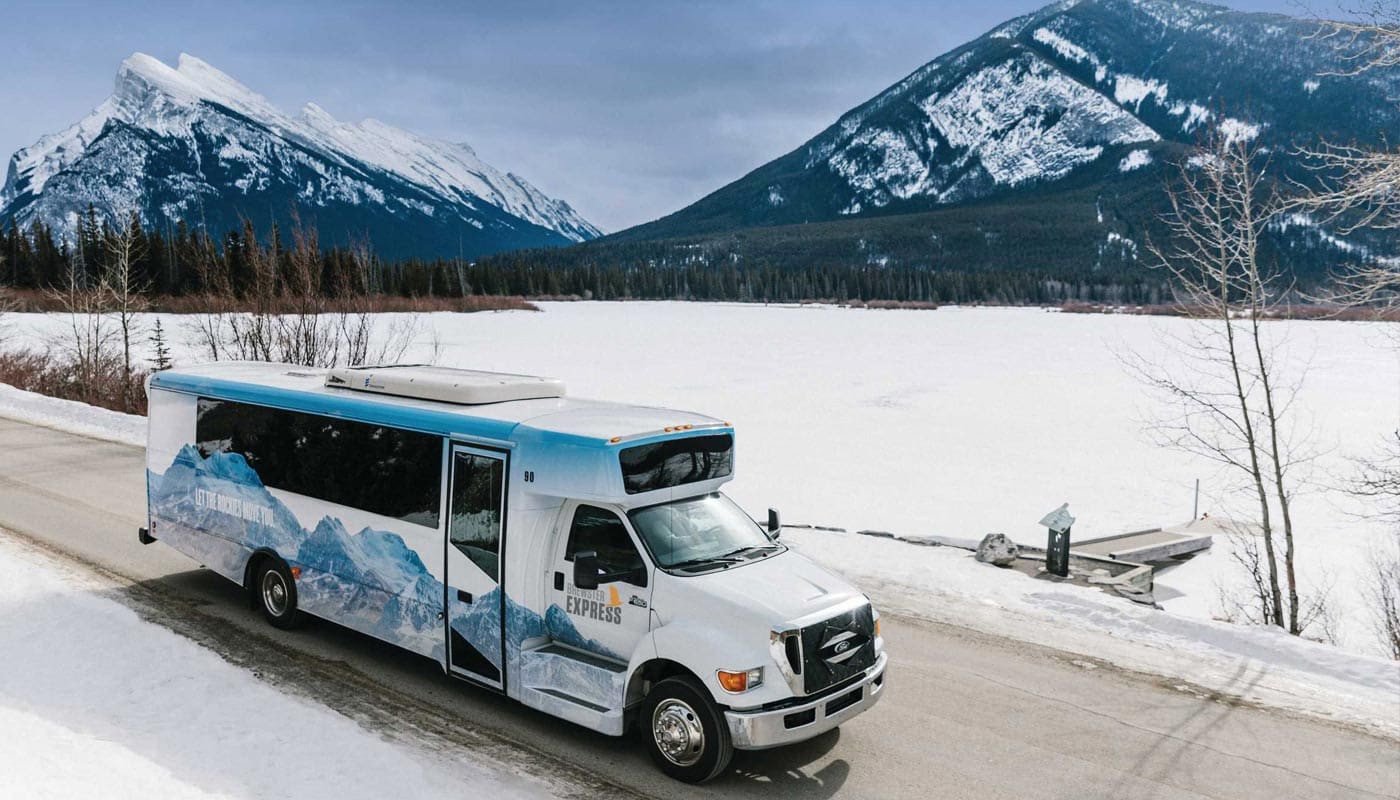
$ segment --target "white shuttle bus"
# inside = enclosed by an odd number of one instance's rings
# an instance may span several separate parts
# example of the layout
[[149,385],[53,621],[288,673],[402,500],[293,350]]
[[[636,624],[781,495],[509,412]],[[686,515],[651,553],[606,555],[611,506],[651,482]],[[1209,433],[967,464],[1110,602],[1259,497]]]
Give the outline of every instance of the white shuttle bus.
[[734,431],[728,423],[693,413],[567,398],[558,380],[412,365],[321,370],[240,361],[159,372],[149,380],[148,525],[140,539],[164,542],[245,588],[271,624],[288,629],[304,614],[323,618],[436,660],[446,672],[602,734],[622,735],[635,723],[659,768],[680,781],[703,782],[723,771],[735,749],[763,749],[809,739],[872,707],[882,695],[886,662],[877,615],[862,592],[783,545],[773,511],[765,530],[719,490],[734,471]]

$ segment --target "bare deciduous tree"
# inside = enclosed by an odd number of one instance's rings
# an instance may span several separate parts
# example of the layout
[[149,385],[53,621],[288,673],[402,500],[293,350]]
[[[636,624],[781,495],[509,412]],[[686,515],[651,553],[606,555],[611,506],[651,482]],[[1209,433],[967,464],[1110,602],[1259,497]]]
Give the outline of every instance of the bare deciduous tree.
[[1369,579],[1362,591],[1371,607],[1377,636],[1389,657],[1400,661],[1400,538],[1390,540],[1387,549],[1374,552],[1371,558]]
[[381,272],[377,265],[374,253],[367,239],[360,239],[352,241],[349,252],[354,271],[354,278],[358,285],[354,287],[347,287],[351,293],[365,295],[374,295],[382,292],[381,279]]
[[197,239],[200,246],[191,254],[192,267],[204,290],[204,313],[193,314],[187,323],[188,334],[193,343],[211,362],[229,358],[224,349],[225,337],[228,328],[227,315],[231,313],[234,294],[226,261],[218,255],[209,239],[200,233]]
[[[291,246],[284,251],[275,246],[258,244],[250,225],[246,225],[241,256],[251,278],[249,287],[234,287],[226,269],[213,266],[206,268],[206,286],[216,287],[216,293],[226,297],[238,293],[247,310],[235,312],[216,303],[209,313],[202,314],[190,325],[197,345],[212,360],[230,359],[271,361],[321,367],[395,362],[401,359],[422,328],[411,314],[377,326],[373,295],[367,293],[374,283],[374,258],[366,246],[357,247],[351,255],[355,273],[348,279],[361,285],[327,287],[324,280],[322,255],[317,230],[294,219]],[[342,295],[333,307],[328,295],[334,290]]]
[[145,256],[146,245],[137,214],[132,211],[106,234],[104,245],[108,260],[102,281],[119,330],[122,354],[122,411],[130,412],[134,405],[132,341],[140,332],[139,314],[148,308],[147,294],[148,286],[135,272],[135,264]]
[[310,366],[327,366],[340,360],[340,339],[336,334],[333,322],[325,316],[326,304],[323,285],[319,237],[316,229],[303,226],[298,219],[293,228],[293,245],[285,256],[285,279],[282,291],[287,311],[274,320],[275,342],[278,360]]
[[[5,316],[16,308],[16,304],[7,287],[0,287],[0,350],[7,345],[8,324]],[[0,252],[0,269],[5,265],[5,255]]]
[[1349,489],[1354,495],[1372,504],[1370,516],[1391,526],[1389,538],[1373,550],[1369,558],[1368,573],[1362,587],[1362,592],[1371,612],[1376,635],[1386,653],[1395,660],[1400,660],[1400,432],[1393,432],[1378,456],[1360,460],[1357,475]]
[[[1323,213],[1327,220],[1347,232],[1365,228],[1400,229],[1400,154],[1389,140],[1382,139],[1378,146],[1368,147],[1348,142],[1324,142],[1305,151],[1318,175],[1318,186],[1298,201],[1298,206]],[[1390,539],[1372,551],[1364,593],[1371,608],[1380,641],[1391,657],[1400,660],[1400,432],[1392,432],[1380,457],[1363,460],[1351,488],[1352,494],[1378,504],[1379,511],[1371,515],[1387,520],[1393,528]],[[1320,21],[1316,37],[1334,44],[1349,75],[1400,68],[1400,3],[1395,0],[1368,0],[1360,7],[1343,9],[1345,19]],[[1336,278],[1328,299],[1346,306],[1389,310],[1400,306],[1400,259],[1373,258],[1351,266]],[[1400,348],[1400,336],[1391,338]]]
[[[1317,186],[1295,200],[1296,206],[1324,213],[1324,219],[1346,233],[1365,228],[1400,229],[1400,153],[1383,137],[1378,146],[1365,146],[1350,142],[1323,142],[1302,151],[1316,174]],[[1342,9],[1344,20],[1319,20],[1315,38],[1332,43],[1345,67],[1340,74],[1355,75],[1400,67],[1400,0],[1368,0],[1362,6]],[[1375,259],[1352,266],[1336,278],[1334,291],[1328,299],[1350,305],[1395,306],[1400,299],[1400,263],[1393,259]]]
[[1216,128],[1181,168],[1168,193],[1170,209],[1162,221],[1170,236],[1165,244],[1147,243],[1157,267],[1170,271],[1179,304],[1193,310],[1197,322],[1186,332],[1169,337],[1180,363],[1167,365],[1136,358],[1129,363],[1139,376],[1170,399],[1173,412],[1159,420],[1156,429],[1166,443],[1213,460],[1241,479],[1257,515],[1257,525],[1245,526],[1256,533],[1235,548],[1235,556],[1253,580],[1253,618],[1300,635],[1317,614],[1307,614],[1299,597],[1292,509],[1298,451],[1286,418],[1301,377],[1283,382],[1276,358],[1277,344],[1265,329],[1272,310],[1293,290],[1275,270],[1260,262],[1259,242],[1268,225],[1284,207],[1263,154],[1250,141]]
[[71,366],[72,378],[77,387],[76,399],[94,404],[101,389],[119,367],[119,331],[108,316],[113,306],[109,288],[100,280],[96,286],[89,285],[81,249],[77,248],[67,261],[64,285],[47,291],[68,316],[64,332],[51,343],[61,361]]

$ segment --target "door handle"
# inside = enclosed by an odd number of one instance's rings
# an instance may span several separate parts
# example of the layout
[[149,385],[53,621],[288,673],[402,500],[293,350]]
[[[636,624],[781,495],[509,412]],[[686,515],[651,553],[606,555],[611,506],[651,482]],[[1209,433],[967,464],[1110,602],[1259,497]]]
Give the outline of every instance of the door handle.
[[458,600],[469,605],[473,602],[473,597],[471,593],[458,589],[457,594]]

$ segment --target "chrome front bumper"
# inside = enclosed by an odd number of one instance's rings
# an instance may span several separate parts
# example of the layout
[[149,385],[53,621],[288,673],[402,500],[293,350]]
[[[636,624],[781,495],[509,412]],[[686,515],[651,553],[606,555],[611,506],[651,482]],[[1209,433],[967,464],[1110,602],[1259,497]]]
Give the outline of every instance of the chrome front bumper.
[[[767,749],[807,740],[834,728],[874,706],[883,694],[887,654],[881,653],[876,662],[859,682],[838,692],[804,704],[765,711],[726,711],[725,715],[735,749],[747,750]],[[852,699],[852,694],[859,692],[858,699]]]

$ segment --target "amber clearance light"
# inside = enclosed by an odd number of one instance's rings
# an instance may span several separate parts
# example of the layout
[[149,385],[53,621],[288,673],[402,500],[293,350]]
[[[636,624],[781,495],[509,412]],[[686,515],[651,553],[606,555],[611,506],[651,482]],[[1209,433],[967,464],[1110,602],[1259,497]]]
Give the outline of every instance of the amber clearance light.
[[743,671],[717,670],[717,676],[721,686],[726,691],[732,693],[739,693],[758,686],[762,684],[762,677],[763,671],[761,667]]

